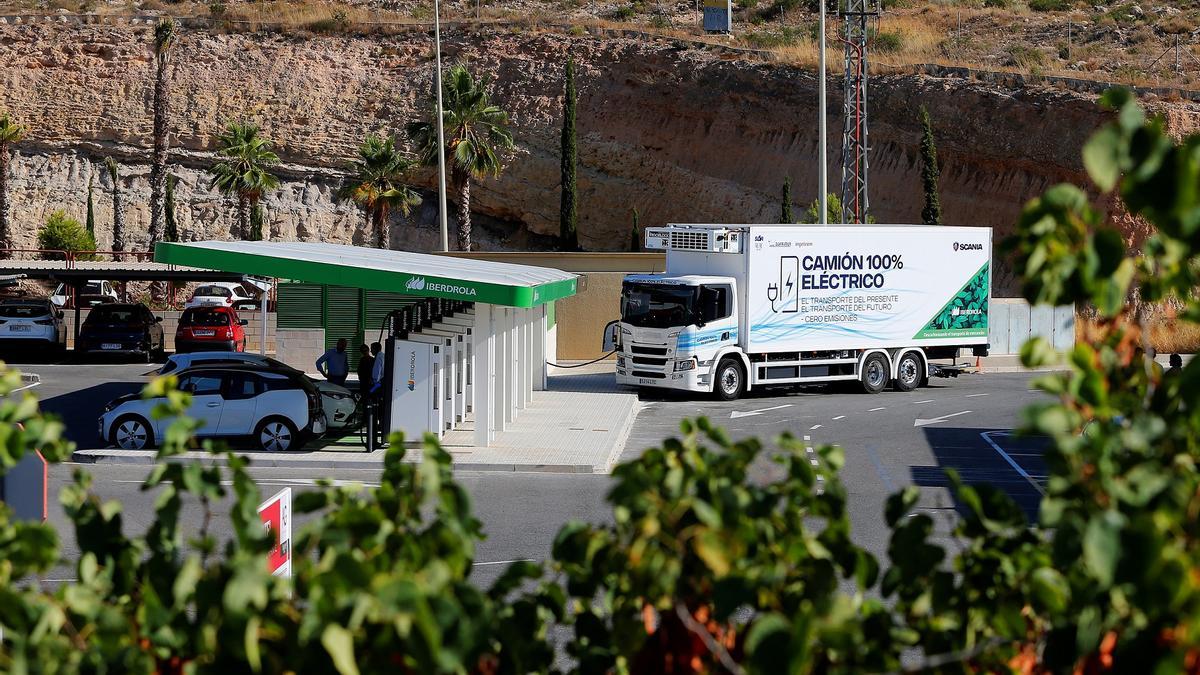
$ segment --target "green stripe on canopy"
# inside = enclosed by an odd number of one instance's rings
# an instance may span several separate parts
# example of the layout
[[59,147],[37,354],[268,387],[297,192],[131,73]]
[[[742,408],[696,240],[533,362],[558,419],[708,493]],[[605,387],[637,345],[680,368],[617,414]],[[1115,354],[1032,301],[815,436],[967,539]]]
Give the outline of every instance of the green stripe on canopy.
[[158,262],[303,282],[359,288],[525,308],[538,306],[576,293],[576,275],[549,268],[323,243],[289,242],[205,241],[182,243],[157,243],[154,258]]

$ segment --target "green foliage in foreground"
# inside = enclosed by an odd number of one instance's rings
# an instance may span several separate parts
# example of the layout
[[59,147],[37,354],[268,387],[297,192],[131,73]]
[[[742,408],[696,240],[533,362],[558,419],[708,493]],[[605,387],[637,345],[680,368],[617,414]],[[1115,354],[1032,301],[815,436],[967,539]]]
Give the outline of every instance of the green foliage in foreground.
[[[394,438],[377,489],[325,486],[296,496],[295,511],[310,518],[294,538],[294,579],[276,579],[265,572],[266,539],[254,509],[260,498],[241,458],[226,454],[227,469],[165,461],[190,446],[194,423],[180,417],[188,402],[169,377],[151,383],[146,394],[170,397],[158,414],[175,418],[145,487],[159,494],[152,524],[142,538],[125,536],[120,504],[98,502],[82,469],[60,497],[78,541],[77,582],[46,591],[35,581],[62,556],[52,527],[18,523],[0,506],[0,672],[547,673],[563,668],[582,673],[863,673],[916,667],[929,672],[1187,672],[1200,662],[1200,478],[1195,465],[1200,452],[1200,361],[1167,375],[1142,356],[1140,327],[1125,298],[1135,288],[1145,300],[1177,299],[1188,321],[1200,320],[1200,304],[1190,297],[1200,271],[1200,136],[1176,145],[1123,96],[1110,95],[1118,120],[1087,145],[1084,162],[1101,190],[1118,189],[1124,204],[1159,228],[1140,253],[1130,256],[1078,187],[1057,187],[1030,205],[1008,247],[1022,268],[1027,298],[1051,303],[1092,302],[1105,318],[1102,336],[1061,356],[1037,339],[1022,354],[1030,366],[1065,358],[1068,369],[1036,380],[1053,397],[1026,410],[1024,428],[1052,439],[1040,522],[1031,526],[1011,500],[990,486],[966,486],[950,474],[961,516],[951,538],[934,538],[932,518],[915,508],[919,493],[913,486],[889,498],[882,516],[891,534],[885,563],[852,542],[839,449],[822,447],[815,467],[801,444],[785,436],[768,448],[755,439],[734,443],[705,419],[684,422],[681,434],[614,470],[611,525],[571,523],[559,530],[546,563],[515,562],[489,589],[472,584],[471,569],[481,530],[444,450],[427,440],[419,463],[408,463]],[[59,425],[38,415],[34,399],[5,397],[0,405],[0,472],[36,447],[54,462],[68,456]],[[217,501],[230,503],[234,537],[227,543],[180,527],[181,509],[199,506],[208,517]],[[0,395],[18,386],[11,372],[0,380]]]

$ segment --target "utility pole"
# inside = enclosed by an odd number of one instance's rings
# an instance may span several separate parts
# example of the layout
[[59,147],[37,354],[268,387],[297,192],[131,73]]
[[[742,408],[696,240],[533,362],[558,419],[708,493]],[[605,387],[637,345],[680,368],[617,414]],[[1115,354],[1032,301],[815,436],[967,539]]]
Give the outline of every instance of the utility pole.
[[844,84],[844,112],[841,198],[843,223],[864,223],[868,221],[869,206],[868,191],[868,107],[867,103],[868,83],[868,44],[871,28],[876,28],[879,15],[879,0],[846,0],[846,10],[841,12],[844,29],[843,41],[845,49]]
[[819,29],[819,100],[818,104],[819,126],[819,193],[818,197],[819,211],[819,223],[827,226],[827,201],[828,197],[827,174],[827,97],[826,82],[827,78],[826,55],[826,21],[825,0],[820,0]]
[[438,152],[438,174],[439,216],[441,235],[441,250],[445,252],[449,251],[448,240],[446,181],[445,152],[442,89],[442,70],[440,54],[440,13],[439,0],[434,0],[435,12],[435,61],[436,71],[435,75]]

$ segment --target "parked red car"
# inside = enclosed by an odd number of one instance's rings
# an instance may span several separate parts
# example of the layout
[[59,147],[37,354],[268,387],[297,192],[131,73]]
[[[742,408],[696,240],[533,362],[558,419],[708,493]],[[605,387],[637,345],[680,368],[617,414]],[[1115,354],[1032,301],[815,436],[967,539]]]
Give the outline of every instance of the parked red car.
[[184,353],[198,351],[220,351],[241,352],[245,351],[246,341],[245,326],[247,321],[239,319],[235,310],[228,307],[213,306],[186,309],[180,319],[175,338],[175,353]]

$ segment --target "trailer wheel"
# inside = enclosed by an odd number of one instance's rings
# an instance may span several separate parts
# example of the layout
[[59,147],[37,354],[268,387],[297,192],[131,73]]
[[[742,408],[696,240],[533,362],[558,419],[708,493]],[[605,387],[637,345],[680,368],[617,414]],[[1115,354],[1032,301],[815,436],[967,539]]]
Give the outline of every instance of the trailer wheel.
[[883,355],[877,352],[869,355],[863,362],[860,380],[864,392],[870,394],[880,393],[887,386],[889,379],[889,369],[887,361]]
[[732,401],[738,399],[744,394],[746,388],[745,375],[742,365],[736,358],[725,358],[719,364],[716,370],[714,392],[721,401]]
[[895,380],[895,390],[905,392],[913,391],[920,386],[924,378],[923,361],[917,353],[911,351],[905,353],[901,358],[897,366],[897,376]]

